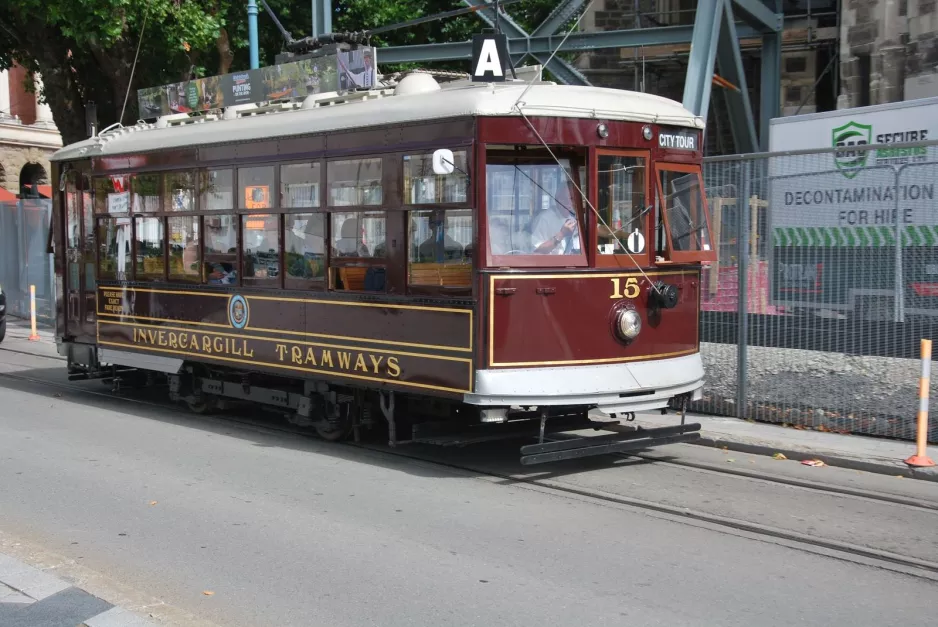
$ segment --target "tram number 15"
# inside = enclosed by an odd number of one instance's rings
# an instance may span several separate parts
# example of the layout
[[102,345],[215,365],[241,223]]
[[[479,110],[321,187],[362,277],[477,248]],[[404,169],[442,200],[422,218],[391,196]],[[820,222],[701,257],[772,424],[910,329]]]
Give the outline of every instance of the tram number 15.
[[615,278],[611,279],[613,286],[613,292],[609,299],[620,299],[625,298],[630,299],[634,299],[638,297],[640,293],[640,288],[638,280],[636,277],[630,277],[626,279],[623,289],[620,278]]

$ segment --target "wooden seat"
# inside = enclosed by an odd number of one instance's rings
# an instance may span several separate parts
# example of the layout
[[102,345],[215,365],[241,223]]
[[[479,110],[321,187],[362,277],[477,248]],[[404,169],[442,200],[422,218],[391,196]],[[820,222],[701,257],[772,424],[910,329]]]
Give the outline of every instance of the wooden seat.
[[467,264],[422,263],[411,263],[410,268],[410,285],[428,285],[458,287],[467,287],[471,285],[472,266]]
[[367,271],[367,267],[359,267],[353,266],[351,267],[338,267],[337,272],[342,284],[342,289],[353,291],[364,291],[365,276]]

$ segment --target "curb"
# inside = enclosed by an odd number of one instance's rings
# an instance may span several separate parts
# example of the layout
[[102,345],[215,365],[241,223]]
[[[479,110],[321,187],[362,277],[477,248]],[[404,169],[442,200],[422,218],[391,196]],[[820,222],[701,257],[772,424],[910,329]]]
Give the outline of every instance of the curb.
[[812,452],[801,449],[789,448],[784,445],[770,445],[744,441],[737,439],[727,439],[723,436],[708,435],[702,432],[700,438],[689,444],[715,448],[726,448],[733,451],[766,456],[771,456],[776,453],[781,453],[791,460],[800,461],[817,459],[829,466],[893,476],[897,476],[933,482],[938,482],[938,467],[926,469],[914,469],[901,462],[877,461],[864,460],[828,452]]

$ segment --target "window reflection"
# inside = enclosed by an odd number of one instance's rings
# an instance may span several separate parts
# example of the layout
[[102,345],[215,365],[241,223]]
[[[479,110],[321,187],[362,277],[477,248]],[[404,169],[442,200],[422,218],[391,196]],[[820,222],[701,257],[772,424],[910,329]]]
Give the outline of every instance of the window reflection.
[[164,276],[164,228],[162,219],[153,217],[143,218],[137,217],[135,222],[136,238],[136,273],[137,279],[162,280]]
[[448,175],[436,175],[433,170],[432,163],[432,154],[414,155],[407,155],[403,157],[404,170],[404,204],[416,204],[463,203],[467,202],[468,179],[464,173],[467,169],[467,151],[454,151],[455,171]]
[[410,212],[410,239],[408,272],[410,285],[470,286],[471,282],[471,269],[472,219],[471,210],[430,210]]
[[279,215],[256,214],[243,216],[243,276],[245,283],[260,283],[275,282],[279,280],[280,270]]
[[204,216],[204,279],[206,283],[220,285],[234,285],[238,283],[237,260],[237,220],[235,215],[216,215]]
[[570,160],[560,160],[560,166],[552,160],[541,163],[532,161],[509,164],[489,163],[486,168],[487,207],[490,250],[495,255],[529,255],[533,254],[576,255],[582,254],[582,240],[577,212],[576,191],[567,175],[570,171]]
[[233,171],[229,169],[223,170],[200,171],[201,206],[202,210],[210,211],[235,209],[232,195],[233,191]]
[[627,254],[625,247],[627,236],[636,229],[643,230],[646,205],[645,159],[637,157],[600,155],[598,162],[598,203],[597,210],[602,219],[597,225],[598,250],[600,254]]
[[303,207],[318,207],[320,203],[320,163],[310,164],[289,164],[281,167],[281,206],[286,208]]
[[133,207],[133,212],[138,213],[151,213],[161,211],[160,180],[160,174],[142,174],[133,176],[131,183]]
[[191,172],[175,172],[166,174],[164,181],[167,204],[167,211],[188,212],[195,211],[195,175]]
[[95,214],[121,214],[130,212],[130,177],[125,175],[106,176],[93,179]]
[[382,204],[382,158],[360,159],[329,162],[327,167],[329,196],[330,206],[357,206],[378,205]]
[[80,235],[81,213],[81,200],[75,182],[74,177],[69,177],[66,184],[66,244],[67,248],[79,248],[81,239]]
[[695,172],[690,173],[684,172],[663,170],[659,172],[662,193],[664,197],[662,203],[665,209],[666,224],[670,238],[672,250],[676,252],[711,252],[710,237],[705,208],[701,190],[699,174]]
[[385,212],[362,212],[358,213],[332,213],[332,239],[333,257],[354,257],[361,258],[384,257],[386,253],[386,219]]
[[322,280],[325,275],[325,214],[293,214],[285,216],[285,231],[284,229],[286,275],[288,279],[304,281],[315,281]]
[[98,222],[98,240],[100,248],[100,276],[104,279],[111,279],[123,281],[131,279],[130,273],[131,269],[130,261],[131,257],[131,227],[130,218],[100,218]]
[[168,217],[169,229],[169,274],[171,279],[187,281],[199,281],[201,272],[199,233],[199,216],[184,216],[186,217]]
[[274,175],[274,166],[261,166],[263,167],[239,168],[238,172],[239,196],[240,207],[248,209],[266,209],[273,206],[271,194],[273,189]]

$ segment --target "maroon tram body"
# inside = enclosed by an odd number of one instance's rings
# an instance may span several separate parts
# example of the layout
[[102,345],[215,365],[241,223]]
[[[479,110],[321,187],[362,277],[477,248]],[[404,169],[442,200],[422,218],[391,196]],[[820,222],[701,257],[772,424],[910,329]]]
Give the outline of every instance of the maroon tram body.
[[[127,377],[132,372],[167,378],[171,394],[200,412],[232,399],[262,402],[331,438],[343,437],[383,411],[394,440],[465,442],[473,437],[440,435],[439,424],[453,422],[491,430],[540,423],[540,441],[523,459],[529,463],[691,439],[696,435],[690,426],[657,434],[625,431],[614,444],[572,446],[544,441],[544,429],[615,423],[619,415],[681,403],[700,392],[703,379],[698,333],[701,264],[713,260],[700,168],[702,123],[676,103],[644,94],[543,84],[459,85],[427,88],[425,75],[415,93],[387,93],[375,100],[191,124],[166,121],[113,132],[61,150],[53,159],[53,177],[61,183],[54,202],[55,273],[61,283],[56,338],[74,377]],[[440,155],[453,167],[427,174]],[[575,226],[547,229],[557,215]],[[401,437],[399,422],[414,422],[412,433]]]

